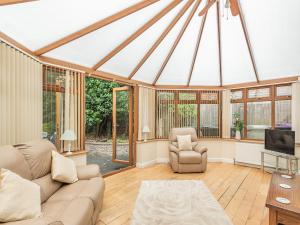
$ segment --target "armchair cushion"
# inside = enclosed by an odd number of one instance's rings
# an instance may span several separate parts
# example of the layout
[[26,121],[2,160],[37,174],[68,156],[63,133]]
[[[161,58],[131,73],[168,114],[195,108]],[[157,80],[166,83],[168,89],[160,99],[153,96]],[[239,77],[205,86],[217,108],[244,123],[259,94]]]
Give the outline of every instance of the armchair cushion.
[[201,154],[195,151],[191,150],[192,151],[180,151],[179,154],[179,163],[186,164],[197,164],[201,163],[202,159]]
[[99,175],[99,166],[95,164],[88,164],[90,165],[78,166],[77,167],[77,176],[79,180],[88,180],[92,178],[100,176]]
[[192,150],[192,146],[191,135],[177,135],[178,146],[179,150]]

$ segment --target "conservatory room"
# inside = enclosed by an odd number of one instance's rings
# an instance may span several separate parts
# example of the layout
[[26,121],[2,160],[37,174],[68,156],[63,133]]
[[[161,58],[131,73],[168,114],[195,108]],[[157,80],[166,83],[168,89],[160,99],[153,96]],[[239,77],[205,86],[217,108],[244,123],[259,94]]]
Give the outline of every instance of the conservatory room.
[[300,225],[300,220],[300,35],[300,0],[84,0],[0,0],[0,224],[9,225]]

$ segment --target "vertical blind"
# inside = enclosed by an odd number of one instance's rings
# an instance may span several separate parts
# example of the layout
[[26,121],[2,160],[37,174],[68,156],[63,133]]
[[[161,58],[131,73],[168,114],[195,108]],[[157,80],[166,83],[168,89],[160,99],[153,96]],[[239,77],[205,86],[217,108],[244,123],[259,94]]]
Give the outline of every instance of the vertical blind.
[[145,138],[145,133],[144,135],[142,131],[145,126],[148,126],[150,131],[151,132],[147,134],[147,139],[151,139],[155,138],[155,90],[151,88],[139,86],[139,121],[138,136],[138,140],[141,140]]
[[220,123],[221,117],[221,98],[222,92],[218,90],[192,90],[188,91],[184,90],[157,90],[156,95],[156,138],[168,138],[170,130],[174,127],[194,127],[197,131],[198,138],[202,137],[213,138],[221,137]]
[[61,135],[67,130],[72,130],[76,133],[77,140],[72,143],[72,151],[83,150],[84,146],[84,86],[84,74],[78,72],[44,65],[43,84],[43,136],[53,142],[61,152],[64,151],[64,142],[60,141]]
[[0,145],[15,144],[27,141],[41,138],[42,124],[42,67],[41,63],[18,50],[5,43],[0,41]]

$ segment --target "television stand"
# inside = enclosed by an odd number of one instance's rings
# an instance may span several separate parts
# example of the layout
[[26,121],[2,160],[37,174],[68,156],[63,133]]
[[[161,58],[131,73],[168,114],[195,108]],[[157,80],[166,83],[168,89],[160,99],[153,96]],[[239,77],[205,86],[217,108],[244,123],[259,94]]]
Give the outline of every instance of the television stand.
[[[261,153],[261,167],[262,171],[264,171],[265,155],[270,155],[276,157],[276,171],[278,171],[279,167],[279,159],[281,158],[286,159],[286,170],[287,170],[289,174],[294,174],[298,173],[299,168],[298,167],[298,163],[299,157],[298,157],[294,155],[290,155],[282,153],[266,150],[262,150]],[[293,169],[293,162],[295,163],[295,167]]]

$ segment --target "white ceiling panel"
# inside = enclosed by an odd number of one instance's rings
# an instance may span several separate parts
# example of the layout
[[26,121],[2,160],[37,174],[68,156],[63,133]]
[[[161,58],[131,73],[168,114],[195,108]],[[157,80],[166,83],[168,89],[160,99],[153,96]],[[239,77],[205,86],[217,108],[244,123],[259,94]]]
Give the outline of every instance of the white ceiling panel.
[[229,11],[227,20],[227,16],[221,17],[221,35],[222,57],[223,81],[223,85],[250,82],[255,82],[256,78],[248,49],[246,40],[244,35],[242,26],[240,21],[239,16],[232,17]]
[[150,83],[152,83],[154,80],[170,50],[183,25],[189,14],[191,10],[193,5],[192,5],[181,18],[165,38],[156,49],[148,59],[138,71],[133,78],[133,79]]
[[97,63],[104,57],[125,40],[133,33],[137,30],[153,17],[171,2],[171,0],[167,0],[165,1],[160,1],[128,16],[111,24],[71,42],[65,45],[51,51],[51,52],[44,54],[47,56],[56,58],[90,67],[94,66]]
[[279,0],[271,0],[273,1],[261,0],[241,1],[250,38],[260,77],[261,80],[278,78],[281,77],[299,75],[300,71],[300,12],[300,0],[289,0],[285,1]]
[[219,60],[218,41],[216,8],[215,4],[209,11],[206,20],[199,48],[194,67],[193,73],[191,79],[190,85],[197,85],[201,86],[206,85],[210,86],[215,85],[220,85],[219,72]]
[[32,50],[36,50],[65,36],[81,29],[97,21],[139,2],[141,0],[100,0],[87,0],[83,1],[65,0],[41,0],[20,4],[16,4],[5,6],[0,6],[0,30]]
[[140,61],[162,33],[176,16],[183,6],[185,2],[183,2],[178,5],[171,11],[146,31],[110,60],[100,67],[100,70],[103,71],[113,73],[122,76],[128,77],[135,67]]
[[[142,1],[141,0],[40,0],[25,3],[0,6],[0,31],[14,39],[28,48],[34,51],[96,22]],[[299,76],[300,72],[300,0],[239,0],[241,5],[259,76],[259,80],[275,79],[290,76]],[[88,67],[92,67],[174,0],[161,0],[145,8],[64,45],[43,55]],[[257,81],[239,17],[232,17],[230,12],[227,20],[225,11],[225,16],[221,18],[221,34],[223,85]],[[135,67],[188,0],[182,0],[182,2],[117,54],[101,66],[99,70],[126,77],[130,75]],[[216,3],[209,11],[195,63],[190,83],[191,86],[211,86],[220,85],[219,58],[216,13]],[[157,81],[157,85],[183,85],[187,83],[202,18],[198,16],[198,12],[203,8],[207,1],[202,0],[201,4]],[[148,83],[153,82],[191,10],[192,5],[153,53],[136,73],[133,79]],[[225,0],[221,0],[219,4],[223,4]],[[221,6],[221,15],[224,11]]]
[[168,63],[164,69],[157,83],[157,84],[164,85],[170,84],[171,85],[185,85],[187,82],[192,62],[193,58],[194,51],[196,46],[198,34],[200,29],[200,25],[202,20],[202,17],[197,16],[201,10],[205,5],[207,1],[202,1],[196,12],[193,17],[185,31],[182,37],[170,59]]

